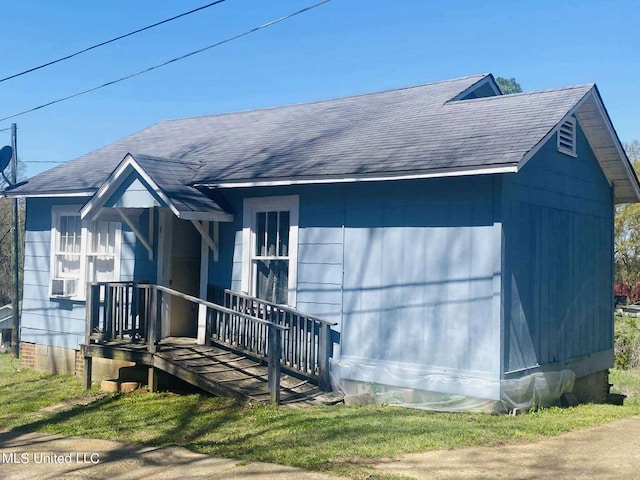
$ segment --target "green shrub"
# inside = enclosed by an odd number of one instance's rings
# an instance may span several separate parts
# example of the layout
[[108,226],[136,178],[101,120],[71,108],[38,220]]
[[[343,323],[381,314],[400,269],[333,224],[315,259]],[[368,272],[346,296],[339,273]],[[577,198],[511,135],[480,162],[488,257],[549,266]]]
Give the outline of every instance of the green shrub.
[[615,363],[616,368],[625,370],[640,367],[640,330],[638,327],[638,319],[630,317],[624,317],[618,316],[615,318],[614,341]]

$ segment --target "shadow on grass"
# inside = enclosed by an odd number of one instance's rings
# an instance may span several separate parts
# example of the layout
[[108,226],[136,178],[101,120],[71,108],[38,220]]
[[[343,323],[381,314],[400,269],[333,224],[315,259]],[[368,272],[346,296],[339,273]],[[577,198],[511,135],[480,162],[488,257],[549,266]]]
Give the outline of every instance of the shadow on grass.
[[[620,407],[603,406],[570,410],[555,410],[522,417],[498,417],[483,415],[436,413],[381,406],[353,407],[337,406],[294,409],[254,406],[232,400],[198,395],[151,394],[139,392],[120,396],[109,396],[28,422],[15,428],[11,433],[44,431],[51,433],[122,441],[157,447],[180,446],[202,453],[247,461],[262,461],[315,470],[341,473],[367,470],[381,458],[445,448],[527,441],[602,422],[592,418],[617,417]],[[136,445],[115,446],[109,453],[113,459],[133,458],[150,447]],[[152,464],[157,461],[152,458],[144,461]]]
[[[121,410],[128,408],[122,403],[133,400],[142,403],[147,399],[162,401],[171,399],[162,396],[137,393],[133,395],[112,395],[97,399],[89,404],[76,406],[15,427],[11,431],[0,432],[0,452],[40,452],[62,454],[73,452],[86,452],[95,445],[100,453],[100,465],[74,465],[65,467],[64,476],[73,473],[82,475],[86,469],[91,469],[91,476],[99,475],[104,465],[123,460],[136,462],[135,468],[152,467],[197,467],[206,462],[207,466],[216,458],[182,454],[171,450],[159,450],[164,447],[185,446],[194,440],[210,434],[225,425],[231,424],[237,420],[245,406],[241,403],[230,401],[219,401],[205,408],[198,408],[199,401],[208,399],[193,395],[175,409],[168,416],[165,410],[155,421],[159,426],[155,435],[145,442],[137,442],[128,438],[125,430],[119,435],[105,435],[103,431],[93,436],[94,428],[99,429],[109,423],[120,422],[125,416]],[[128,423],[128,428],[133,430],[145,425],[153,430],[154,426],[147,415],[142,415]],[[223,407],[205,424],[196,421],[199,413],[209,414],[216,406]],[[52,467],[51,472],[39,478],[60,478],[60,466]],[[127,478],[144,478],[149,474],[133,472],[130,464],[127,471]],[[131,442],[102,444],[82,437]],[[103,424],[96,424],[91,421],[97,418],[102,419]],[[268,477],[275,472],[271,469],[263,474]],[[85,430],[77,429],[77,425],[85,425]],[[236,463],[225,462],[226,468]],[[59,437],[70,433],[73,437]],[[261,474],[251,476],[259,479]],[[168,429],[166,422],[172,423]]]
[[[136,393],[132,395],[108,395],[97,399],[87,404],[73,405],[63,411],[51,413],[43,413],[45,417],[15,426],[11,431],[22,432],[50,432],[63,435],[67,434],[122,441],[138,441],[127,434],[136,431],[148,430],[149,434],[144,443],[150,445],[185,445],[205,435],[210,434],[220,427],[238,420],[245,405],[239,402],[220,400],[210,408],[202,408],[202,403],[208,400],[200,395],[174,396],[184,402],[171,402],[170,408],[162,408],[163,399],[170,403],[170,395],[162,394],[157,395],[142,393]],[[198,422],[199,414],[209,414],[215,406],[220,407],[213,418],[209,415],[206,423]],[[134,414],[137,408],[141,409],[139,415]],[[158,412],[154,411],[155,403],[158,407]]]
[[[132,442],[159,447],[170,446],[181,446],[193,451],[246,461],[263,461],[310,469],[326,471],[345,461],[340,451],[347,442],[356,445],[370,437],[377,412],[351,409],[348,416],[356,417],[358,425],[345,426],[341,420],[347,412],[328,406],[315,414],[312,409],[300,410],[251,406],[231,400],[192,395],[184,397],[138,393],[130,396],[107,396],[86,405],[74,406],[68,410],[47,415],[46,417],[17,426],[8,435],[18,436],[25,433],[39,432]],[[149,447],[129,445],[116,448],[110,454],[114,459],[126,457]],[[5,443],[6,436],[0,440],[0,446]],[[147,432],[146,436],[138,434],[143,430]],[[336,457],[332,464],[331,457]]]

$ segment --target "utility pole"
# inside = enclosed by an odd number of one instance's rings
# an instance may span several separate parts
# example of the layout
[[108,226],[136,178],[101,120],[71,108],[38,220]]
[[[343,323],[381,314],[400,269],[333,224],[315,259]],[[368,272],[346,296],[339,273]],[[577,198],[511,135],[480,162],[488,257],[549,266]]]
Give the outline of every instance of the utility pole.
[[[19,273],[19,219],[18,198],[12,198],[13,216],[13,285],[14,289],[12,303],[13,316],[12,339],[12,350],[15,357],[18,358],[20,354],[20,296]],[[12,164],[11,183],[15,185],[17,182],[17,128],[15,123],[11,123],[11,130]]]

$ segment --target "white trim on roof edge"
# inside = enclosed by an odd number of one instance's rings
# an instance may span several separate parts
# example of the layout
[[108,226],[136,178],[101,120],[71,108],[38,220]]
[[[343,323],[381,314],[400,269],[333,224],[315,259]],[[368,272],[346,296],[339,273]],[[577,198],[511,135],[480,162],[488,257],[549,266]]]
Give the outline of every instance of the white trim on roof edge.
[[103,206],[109,197],[109,194],[119,187],[132,170],[137,172],[172,212],[177,217],[183,220],[205,220],[227,222],[233,221],[233,215],[228,213],[212,212],[180,211],[165,193],[138,163],[133,155],[128,153],[107,179],[89,201],[80,210],[83,219],[92,213],[91,218],[93,221],[99,216]]
[[[555,134],[568,118],[573,117],[583,104],[590,99],[593,99],[596,106],[597,107],[608,133],[611,137],[618,154],[621,159],[629,181],[632,185],[638,201],[640,201],[640,187],[635,179],[635,175],[608,115],[595,85],[589,89],[589,90],[565,115],[552,130],[551,130],[521,159],[518,165],[518,169],[522,169],[526,164],[550,139]],[[613,181],[607,177],[607,180],[612,187]],[[595,151],[594,147],[589,141],[591,148]],[[585,134],[589,142],[586,129]],[[600,159],[596,156],[600,164]]]
[[202,183],[195,183],[193,187],[224,188],[239,188],[273,186],[281,186],[314,184],[348,183],[420,179],[474,175],[486,174],[515,173],[519,170],[517,165],[508,165],[506,166],[492,166],[467,168],[434,170],[427,172],[409,174],[403,173],[376,174],[360,175],[351,175],[347,177],[331,177],[327,176],[321,177],[275,179],[256,180]]
[[91,212],[95,210],[95,212],[91,219],[95,219],[99,214],[102,207],[108,198],[106,194],[118,188],[126,178],[126,174],[129,169],[135,170],[149,185],[160,198],[171,210],[174,214],[179,217],[179,212],[166,195],[136,161],[132,155],[128,153],[123,160],[109,176],[89,201],[82,207],[80,211],[82,219],[86,218]]
[[[594,101],[604,121],[604,123],[609,133],[614,140],[614,145],[619,155],[623,160],[624,167],[635,192],[638,201],[640,201],[640,186],[638,183],[636,175],[616,132],[612,124],[606,108],[603,103],[596,86],[593,89],[593,95]],[[586,139],[589,141],[588,134]]]
[[52,198],[75,197],[89,197],[95,194],[95,190],[91,191],[84,191],[64,193],[50,193],[28,194],[20,194],[12,195],[10,191],[8,192],[3,192],[3,196],[9,198]]
[[556,126],[547,133],[532,149],[523,156],[519,163],[519,167],[521,170],[532,157],[550,140],[552,136],[556,134],[561,125],[569,118],[574,115],[575,111],[585,102],[593,91],[593,86],[574,106],[556,125]]
[[181,220],[198,221],[230,222],[234,220],[233,214],[228,213],[212,212],[182,211],[178,216]]

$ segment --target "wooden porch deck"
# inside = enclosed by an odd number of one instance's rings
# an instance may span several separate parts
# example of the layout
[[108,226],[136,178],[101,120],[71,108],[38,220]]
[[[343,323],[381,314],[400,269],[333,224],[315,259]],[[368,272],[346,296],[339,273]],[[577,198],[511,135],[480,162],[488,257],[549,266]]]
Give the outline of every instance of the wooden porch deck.
[[[145,344],[137,343],[112,341],[102,344],[82,345],[82,353],[86,356],[130,361],[163,371],[214,395],[229,397],[266,404],[270,403],[270,393],[268,385],[268,367],[264,362],[217,345],[197,345],[195,339],[169,337],[161,341],[155,353],[149,353]],[[282,374],[280,380],[280,405],[303,406],[321,404],[334,404],[342,401],[342,397],[334,392],[325,392],[310,382],[292,375]]]
[[[130,361],[149,367],[149,389],[154,390],[157,383],[155,372],[161,370],[213,394],[257,401],[261,403],[292,404],[336,403],[343,398],[330,390],[329,359],[332,350],[331,337],[331,323],[293,309],[227,290],[218,290],[214,296],[218,303],[191,296],[162,286],[129,282],[92,283],[88,288],[85,339],[82,351],[85,360],[85,386],[89,388],[91,381],[91,361],[93,357]],[[161,333],[168,319],[164,318],[163,295],[180,298],[192,303],[199,313],[199,324],[204,330],[201,340],[172,337],[162,338]]]

